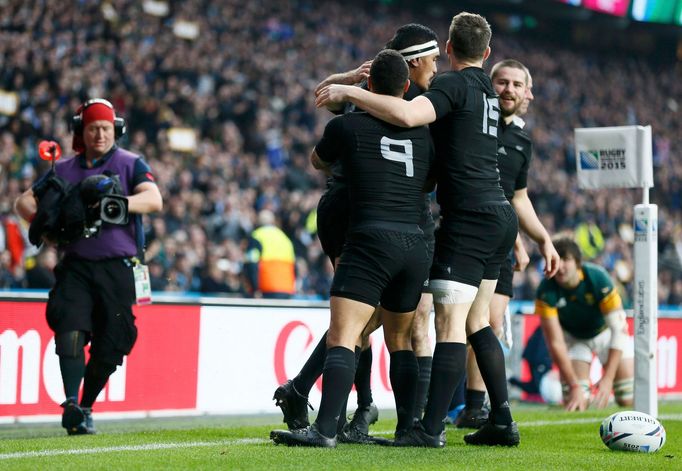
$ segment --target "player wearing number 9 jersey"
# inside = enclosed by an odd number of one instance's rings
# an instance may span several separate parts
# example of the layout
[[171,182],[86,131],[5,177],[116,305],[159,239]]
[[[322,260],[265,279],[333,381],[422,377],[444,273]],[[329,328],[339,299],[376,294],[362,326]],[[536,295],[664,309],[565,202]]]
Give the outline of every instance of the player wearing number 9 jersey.
[[[331,316],[323,378],[322,398],[316,422],[307,431],[272,431],[271,438],[278,444],[332,447],[336,445],[337,424],[343,405],[350,391],[355,373],[356,342],[378,303],[383,306],[386,342],[391,354],[391,377],[400,423],[404,428],[413,421],[418,371],[417,360],[411,348],[410,332],[412,321],[430,265],[425,237],[419,225],[423,207],[423,197],[434,153],[429,130],[425,127],[406,129],[388,124],[363,112],[336,117],[329,122],[311,157],[315,167],[322,168],[340,160],[347,182],[350,201],[350,224],[331,288]],[[372,62],[368,84],[371,92],[401,97],[409,86],[407,65],[401,54],[394,50],[383,50]],[[401,367],[394,369],[393,361]]]

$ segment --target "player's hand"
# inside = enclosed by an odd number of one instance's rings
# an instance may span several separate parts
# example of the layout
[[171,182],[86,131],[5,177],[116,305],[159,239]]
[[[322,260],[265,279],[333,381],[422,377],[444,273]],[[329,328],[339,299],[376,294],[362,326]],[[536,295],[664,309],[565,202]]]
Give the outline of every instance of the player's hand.
[[371,69],[372,59],[365,62],[352,72],[351,76],[352,80],[352,83],[356,84],[361,82],[369,77],[370,67]]
[[608,404],[608,403],[613,386],[613,381],[607,378],[602,378],[599,382],[594,385],[593,390],[593,396],[590,402],[590,408],[601,409],[605,408]]
[[546,278],[552,278],[557,272],[559,268],[560,261],[560,257],[558,253],[554,247],[551,241],[549,240],[539,245],[540,250],[545,261],[544,274]]
[[316,98],[315,103],[315,107],[321,108],[333,104],[343,103],[343,102],[347,101],[348,91],[354,86],[332,84],[322,88]]
[[353,70],[340,74],[336,74],[329,77],[317,85],[314,91],[314,95],[317,97],[322,89],[333,83],[351,85],[357,84],[368,78],[372,62],[371,60],[365,62],[357,68]]
[[581,386],[576,384],[570,390],[568,400],[566,401],[565,410],[570,412],[575,411],[584,411],[587,406],[587,401],[585,395]]
[[530,261],[530,257],[522,244],[515,244],[514,249],[514,256],[515,262],[513,270],[521,272],[525,270],[528,265]]

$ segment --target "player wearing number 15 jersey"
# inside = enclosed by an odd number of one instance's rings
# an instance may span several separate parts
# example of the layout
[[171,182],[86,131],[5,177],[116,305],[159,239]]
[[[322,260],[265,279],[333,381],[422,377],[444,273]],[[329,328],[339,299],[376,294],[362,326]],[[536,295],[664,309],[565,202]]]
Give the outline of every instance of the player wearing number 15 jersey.
[[[406,129],[388,124],[363,112],[336,117],[329,122],[312,155],[313,164],[319,169],[340,160],[347,181],[350,201],[350,224],[331,288],[331,320],[327,338],[327,351],[323,374],[322,397],[316,422],[307,429],[299,431],[272,431],[271,436],[274,442],[288,445],[334,447],[336,443],[337,424],[343,405],[350,391],[355,373],[356,357],[359,351],[355,344],[378,304],[382,306],[387,347],[391,353],[391,378],[400,422],[404,428],[413,421],[418,373],[416,356],[411,348],[411,323],[431,264],[424,234],[419,225],[423,207],[424,193],[433,156],[433,147],[428,127]],[[373,93],[402,97],[408,86],[408,68],[402,55],[394,50],[383,50],[372,63],[368,85]]]

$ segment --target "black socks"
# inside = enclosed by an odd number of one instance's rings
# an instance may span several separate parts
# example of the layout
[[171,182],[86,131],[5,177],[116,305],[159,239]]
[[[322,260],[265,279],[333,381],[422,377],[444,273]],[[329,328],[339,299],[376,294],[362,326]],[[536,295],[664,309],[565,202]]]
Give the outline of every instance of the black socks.
[[407,429],[412,426],[415,413],[415,409],[417,389],[417,383],[419,372],[417,360],[413,351],[409,350],[403,350],[401,351],[396,351],[390,354],[390,369],[389,374],[395,400],[398,422],[396,428],[397,431]]
[[366,407],[370,405],[373,401],[371,390],[371,377],[372,355],[372,349],[370,347],[361,351],[355,375],[354,383],[356,387],[358,408]]
[[426,356],[424,357],[417,357],[417,361],[419,370],[418,374],[417,387],[415,406],[415,417],[421,419],[427,401],[432,365],[432,356]]
[[352,386],[355,373],[356,356],[354,352],[344,347],[333,347],[328,350],[324,364],[322,397],[316,422],[320,433],[327,437],[334,437],[337,433],[337,425],[342,414],[343,405],[347,398]]
[[324,367],[327,350],[326,342],[327,340],[327,333],[326,331],[297,376],[293,380],[294,387],[298,393],[304,396],[308,396],[310,390],[322,373]]
[[461,381],[465,371],[466,345],[462,343],[448,342],[438,342],[435,347],[432,364],[432,371],[427,404],[422,422],[425,430],[429,435],[436,436],[442,431],[444,426],[443,422],[446,416],[455,388]]
[[488,326],[467,337],[476,355],[476,360],[490,397],[491,409],[491,421],[498,425],[511,425],[512,418],[509,406],[504,355],[498,340],[490,326]]

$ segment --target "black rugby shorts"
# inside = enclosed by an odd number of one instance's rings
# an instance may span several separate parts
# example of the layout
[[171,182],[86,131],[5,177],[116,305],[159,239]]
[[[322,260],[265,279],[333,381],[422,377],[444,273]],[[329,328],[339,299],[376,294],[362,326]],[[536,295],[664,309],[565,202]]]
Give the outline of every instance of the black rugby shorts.
[[410,312],[415,310],[420,299],[424,282],[428,276],[430,261],[424,236],[420,233],[411,233],[382,229],[365,229],[349,233],[332,284],[331,295],[355,300],[373,306],[380,304],[386,309],[393,312]]
[[440,226],[436,233],[436,245],[433,264],[431,270],[430,279],[450,280],[478,287],[482,279],[495,280],[499,277],[501,264],[504,262],[512,248],[518,232],[518,220],[515,212],[510,204],[504,203],[471,209],[454,211],[443,218]]
[[495,293],[510,297],[513,297],[513,257],[511,252],[506,259],[502,263],[500,267],[500,272],[498,280],[495,291]]
[[349,225],[350,209],[348,190],[345,183],[333,182],[321,197],[317,209],[317,225],[318,235],[323,251],[330,259],[333,266],[335,261],[341,254]]

